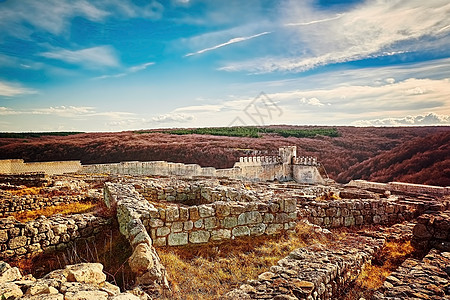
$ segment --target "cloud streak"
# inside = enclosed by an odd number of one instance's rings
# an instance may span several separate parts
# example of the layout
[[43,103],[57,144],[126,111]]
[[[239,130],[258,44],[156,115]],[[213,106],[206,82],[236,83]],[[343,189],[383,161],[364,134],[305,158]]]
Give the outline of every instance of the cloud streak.
[[52,51],[46,52],[41,53],[40,56],[61,61],[72,64],[81,65],[87,68],[112,67],[116,67],[120,65],[119,60],[114,50],[111,46],[100,46],[78,50],[74,50],[60,49]]
[[226,42],[207,48],[194,52],[186,54],[184,57],[187,57],[204,53],[210,51],[214,50],[230,45],[237,43],[243,42],[249,40],[262,36],[272,33],[273,32],[263,32],[250,36],[233,38]]
[[22,86],[18,84],[14,84],[0,81],[0,96],[10,97],[14,97],[22,95],[31,94],[36,94],[37,92],[35,90],[23,87]]
[[119,73],[110,75],[103,75],[98,77],[92,78],[95,80],[99,80],[111,78],[118,78],[130,75],[131,74],[142,71],[155,64],[154,62],[147,62],[149,63],[145,63],[127,68],[124,72]]
[[[446,45],[446,38],[450,33],[450,20],[447,15],[450,8],[448,1],[440,0],[425,2],[417,0],[411,1],[368,1],[342,14],[326,16],[306,2],[290,1],[285,10],[281,20],[284,26],[280,27],[280,32],[274,32],[285,44],[290,51],[286,53],[273,54],[263,57],[237,62],[228,63],[219,69],[226,71],[243,71],[253,73],[288,72],[302,72],[326,65],[401,54],[420,51],[448,51]],[[417,40],[426,39],[427,50],[419,47]],[[299,18],[310,19],[316,17],[314,21],[298,21]]]

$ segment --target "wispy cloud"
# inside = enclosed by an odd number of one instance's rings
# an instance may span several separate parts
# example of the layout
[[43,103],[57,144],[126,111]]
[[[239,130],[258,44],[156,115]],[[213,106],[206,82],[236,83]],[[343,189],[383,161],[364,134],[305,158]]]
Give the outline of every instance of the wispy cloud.
[[422,51],[417,40],[426,39],[426,50],[447,51],[448,37],[450,30],[450,20],[448,16],[450,5],[446,0],[438,0],[425,2],[417,0],[412,1],[368,1],[338,16],[333,12],[328,16],[314,8],[309,2],[290,1],[282,17],[283,26],[275,34],[284,41],[289,51],[285,53],[274,54],[249,60],[229,63],[223,66],[220,70],[231,71],[244,71],[254,73],[283,72],[301,72],[325,65],[385,56],[390,56],[410,52]]
[[174,113],[170,114],[166,114],[157,116],[152,118],[153,121],[159,123],[184,123],[192,121],[195,119],[193,115],[191,115],[180,113]]
[[108,75],[104,75],[97,77],[96,77],[92,79],[98,80],[112,78],[118,78],[122,77],[138,72],[142,71],[155,64],[154,62],[147,62],[149,63],[145,63],[127,68],[124,72]]
[[413,116],[409,115],[405,117],[399,118],[389,118],[366,120],[361,120],[353,122],[353,125],[360,126],[403,126],[408,125],[415,126],[446,125],[450,125],[450,115],[441,115],[434,113],[430,113],[423,115],[419,115]]
[[112,67],[116,67],[120,65],[119,60],[114,50],[111,46],[100,46],[96,47],[78,50],[74,50],[60,49],[52,51],[46,52],[41,53],[40,55],[47,58],[63,61],[67,63],[81,65],[87,68]]
[[241,37],[232,38],[226,42],[207,48],[194,52],[186,54],[185,57],[187,57],[204,53],[210,51],[214,50],[233,44],[242,42],[259,37],[265,35],[272,33],[273,32],[263,32],[251,36]]
[[24,87],[19,84],[17,84],[5,82],[0,81],[0,96],[12,97],[17,96],[29,94],[34,94],[38,92],[34,90],[27,88]]

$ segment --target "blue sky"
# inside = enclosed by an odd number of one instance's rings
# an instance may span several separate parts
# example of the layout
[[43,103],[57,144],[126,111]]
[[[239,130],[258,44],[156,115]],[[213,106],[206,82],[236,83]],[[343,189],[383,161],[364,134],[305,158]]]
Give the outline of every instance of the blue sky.
[[96,1],[43,0],[0,0],[0,131],[116,131],[153,128],[275,124],[384,126],[397,125],[450,125],[450,4],[447,0],[309,1],[220,0],[214,1],[187,0],[145,1],[100,0]]

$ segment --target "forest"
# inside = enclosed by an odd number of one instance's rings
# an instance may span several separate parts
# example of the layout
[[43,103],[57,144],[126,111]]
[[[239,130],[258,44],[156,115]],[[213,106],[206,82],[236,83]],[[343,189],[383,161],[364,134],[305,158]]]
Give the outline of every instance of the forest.
[[[297,156],[315,156],[325,168],[329,177],[344,184],[352,179],[364,179],[382,182],[395,181],[446,186],[450,186],[450,127],[326,127],[281,125],[277,126],[259,127],[256,131],[257,135],[230,136],[234,129],[187,129],[131,131],[110,133],[95,133],[45,134],[16,136],[12,135],[0,137],[0,159],[22,158],[27,162],[39,161],[80,160],[83,164],[106,163],[126,161],[152,161],[163,160],[173,162],[192,163],[219,168],[231,168],[240,156],[255,155],[276,155],[280,146],[297,145]],[[254,132],[256,127],[250,127],[249,132]],[[240,128],[240,132],[245,132],[246,128]]]

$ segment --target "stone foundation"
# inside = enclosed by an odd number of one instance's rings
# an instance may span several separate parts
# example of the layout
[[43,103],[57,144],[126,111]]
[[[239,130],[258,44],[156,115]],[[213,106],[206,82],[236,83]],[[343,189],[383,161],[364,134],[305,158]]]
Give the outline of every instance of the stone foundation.
[[23,257],[30,257],[45,251],[50,251],[62,249],[70,245],[73,240],[84,237],[89,237],[101,231],[104,226],[109,225],[111,220],[89,214],[77,214],[79,215],[61,216],[56,215],[48,218],[42,216],[35,220],[25,223],[19,222],[11,217],[0,219],[0,259],[7,260],[17,259]]
[[444,212],[437,212],[426,214],[424,214],[417,218],[417,223],[413,230],[412,244],[418,251],[425,252],[431,248],[435,248],[444,251],[450,252],[450,211],[446,211]]

